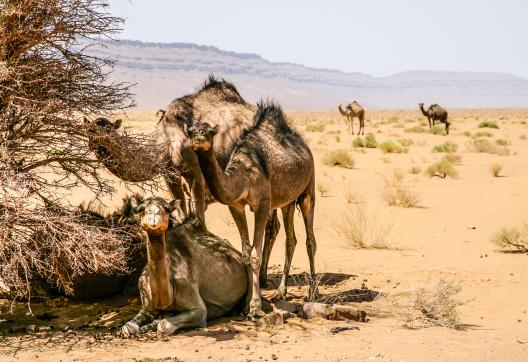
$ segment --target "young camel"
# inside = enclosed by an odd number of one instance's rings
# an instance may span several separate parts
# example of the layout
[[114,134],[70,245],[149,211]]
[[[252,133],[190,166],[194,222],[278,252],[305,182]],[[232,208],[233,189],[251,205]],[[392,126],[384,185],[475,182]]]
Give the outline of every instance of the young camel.
[[347,117],[348,124],[348,128],[352,135],[354,134],[353,127],[353,118],[356,117],[359,119],[360,127],[358,134],[358,136],[361,132],[364,136],[364,115],[365,113],[363,108],[357,101],[353,101],[353,102],[349,104],[342,110],[341,104],[337,107],[342,115]]
[[[242,242],[242,254],[251,276],[251,300],[249,304],[249,317],[258,317],[263,315],[260,298],[259,275],[263,251],[262,240],[268,218],[273,209],[281,208],[286,232],[286,256],[284,271],[278,293],[280,298],[285,298],[289,270],[296,243],[293,220],[296,204],[300,209],[304,218],[311,275],[315,276],[314,255],[317,248],[313,228],[315,198],[314,183],[314,164],[313,157],[309,148],[299,135],[290,128],[280,107],[271,104],[267,105],[260,104],[255,115],[253,124],[234,146],[225,170],[220,167],[214,154],[213,139],[218,130],[207,123],[195,123],[188,131],[191,138],[191,147],[196,152],[200,166],[208,186],[214,196],[219,202],[228,205],[240,233]],[[245,205],[249,205],[255,216],[255,226],[252,246],[249,241],[248,229],[245,212]]]
[[183,212],[178,208],[180,200],[169,202],[159,197],[150,197],[136,208],[141,217],[141,226],[146,235],[147,253],[147,263],[138,282],[142,305],[137,315],[122,327],[122,333],[129,335],[154,330],[166,334],[172,334],[177,330],[206,326],[206,321],[222,316],[240,304],[247,292],[247,273],[239,252],[227,242],[206,231],[194,215],[182,221]]

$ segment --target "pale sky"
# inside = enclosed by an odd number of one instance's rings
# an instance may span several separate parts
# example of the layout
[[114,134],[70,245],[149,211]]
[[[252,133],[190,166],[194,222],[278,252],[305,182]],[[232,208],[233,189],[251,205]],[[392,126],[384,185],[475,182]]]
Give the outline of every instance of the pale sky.
[[223,50],[257,54],[270,61],[298,63],[313,67],[337,69],[349,72],[358,72],[381,76],[412,70],[468,71],[513,73],[528,78],[528,0],[446,0],[442,1],[412,0],[318,0],[264,0],[260,1],[242,0],[191,0],[187,1],[167,0],[111,0],[110,13],[127,18],[120,38],[154,42],[185,42],[216,46]]

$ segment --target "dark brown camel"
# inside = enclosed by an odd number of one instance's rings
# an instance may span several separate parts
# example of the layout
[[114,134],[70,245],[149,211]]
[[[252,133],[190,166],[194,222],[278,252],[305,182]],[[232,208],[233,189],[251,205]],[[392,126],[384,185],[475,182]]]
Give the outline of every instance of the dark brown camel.
[[[287,282],[291,261],[296,243],[293,220],[296,204],[301,209],[305,223],[311,275],[315,275],[314,257],[316,249],[316,244],[313,228],[315,198],[314,183],[314,166],[313,157],[309,148],[300,136],[290,128],[280,107],[271,104],[265,105],[260,104],[257,110],[252,128],[248,129],[234,146],[226,166],[220,165],[215,156],[215,147],[218,131],[218,126],[213,127],[207,123],[195,123],[189,130],[192,148],[197,154],[200,167],[210,190],[215,198],[220,202],[227,205],[235,221],[241,236],[244,262],[250,265],[252,290],[249,317],[257,317],[263,314],[261,307],[259,279],[263,248],[262,243],[266,224],[272,210],[281,208],[286,232],[286,258],[283,276],[279,290],[279,296],[285,299]],[[245,205],[249,205],[255,216],[253,243],[250,244],[245,211]]]
[[442,107],[437,104],[432,104],[426,111],[424,108],[424,104],[419,102],[419,107],[425,117],[426,116],[428,119],[430,129],[431,127],[431,120],[434,127],[436,119],[437,120],[445,124],[445,130],[446,134],[449,134],[449,128],[450,124],[448,121],[448,112]]
[[353,101],[353,102],[349,104],[343,109],[340,104],[338,108],[341,114],[347,118],[348,124],[348,128],[351,134],[354,134],[353,127],[353,118],[356,117],[359,119],[360,127],[358,132],[358,136],[361,132],[364,136],[364,118],[365,112],[363,108],[357,101]]

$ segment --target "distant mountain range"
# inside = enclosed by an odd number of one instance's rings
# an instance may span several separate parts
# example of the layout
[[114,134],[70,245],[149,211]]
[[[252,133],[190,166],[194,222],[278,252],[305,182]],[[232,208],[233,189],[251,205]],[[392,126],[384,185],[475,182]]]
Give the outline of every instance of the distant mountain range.
[[122,40],[118,41],[103,41],[105,48],[92,47],[90,52],[99,56],[117,59],[117,66],[112,77],[116,80],[138,84],[133,88],[139,108],[164,108],[172,99],[193,92],[210,73],[234,83],[244,98],[253,103],[262,98],[273,98],[288,108],[334,108],[339,104],[357,100],[366,107],[391,108],[403,108],[416,107],[418,102],[441,104],[448,107],[528,107],[528,79],[510,74],[502,73],[422,71],[410,71],[383,77],[375,77],[361,73],[349,73],[336,70],[312,68],[297,64],[270,62],[257,55],[224,51],[212,46],[203,46],[187,43],[146,43],[138,41]]

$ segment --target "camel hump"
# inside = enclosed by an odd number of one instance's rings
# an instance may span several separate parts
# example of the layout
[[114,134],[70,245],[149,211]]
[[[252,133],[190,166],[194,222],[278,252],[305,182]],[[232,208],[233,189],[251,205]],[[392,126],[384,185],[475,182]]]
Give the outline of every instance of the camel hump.
[[282,110],[281,106],[272,101],[268,100],[264,101],[262,100],[257,103],[257,111],[254,117],[254,127],[258,127],[262,124],[267,123],[271,123],[277,126],[278,128],[289,127],[287,123],[286,118]]

